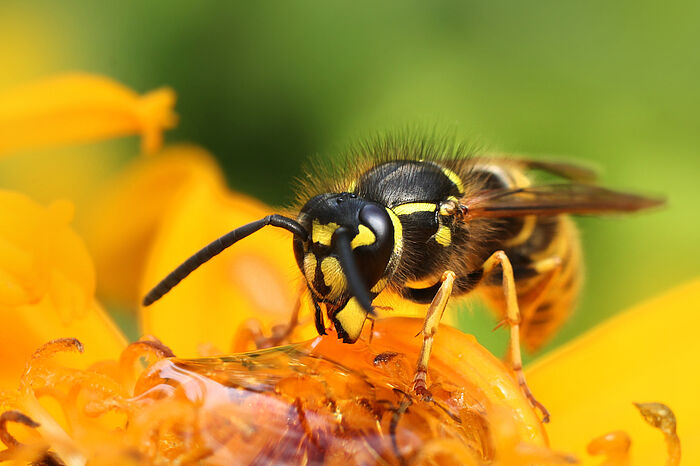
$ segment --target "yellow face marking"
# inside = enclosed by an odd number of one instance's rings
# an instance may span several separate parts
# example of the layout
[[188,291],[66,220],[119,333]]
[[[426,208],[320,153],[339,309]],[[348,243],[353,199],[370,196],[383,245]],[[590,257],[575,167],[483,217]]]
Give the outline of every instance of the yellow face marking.
[[418,202],[414,203],[408,203],[396,206],[392,209],[397,216],[408,215],[418,212],[433,212],[437,209],[437,205],[434,203],[423,203]]
[[313,287],[313,283],[315,279],[315,275],[317,262],[316,256],[312,253],[307,253],[304,257],[303,263],[304,273],[306,279],[309,285],[309,286]]
[[367,313],[359,304],[354,296],[348,302],[345,307],[335,314],[334,318],[345,333],[347,333],[347,342],[355,342],[359,337],[366,319]]
[[324,283],[330,288],[330,292],[326,296],[327,299],[333,300],[341,296],[347,289],[347,281],[339,262],[335,257],[325,257],[321,263],[321,270]]
[[445,247],[450,246],[451,242],[451,237],[452,237],[450,228],[445,225],[441,225],[434,237],[435,241],[439,244]]
[[445,167],[441,167],[443,173],[458,189],[459,193],[464,193],[464,187],[461,178],[453,171]]
[[364,246],[373,244],[376,240],[376,236],[369,228],[364,225],[360,225],[358,229],[359,231],[357,235],[356,235],[351,242],[351,246],[353,249],[360,246]]
[[332,236],[335,231],[339,226],[338,224],[331,222],[327,224],[322,224],[317,220],[313,220],[312,225],[312,232],[311,237],[312,241],[323,245],[330,246]]
[[400,220],[397,215],[392,209],[386,208],[388,214],[392,222],[394,230],[394,249],[393,254],[397,254],[400,255],[402,250],[403,238],[402,225]]

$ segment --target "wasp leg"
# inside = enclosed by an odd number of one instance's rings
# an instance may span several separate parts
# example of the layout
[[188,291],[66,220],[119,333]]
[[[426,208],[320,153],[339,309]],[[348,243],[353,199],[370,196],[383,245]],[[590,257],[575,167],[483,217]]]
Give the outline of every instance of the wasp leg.
[[[559,277],[562,270],[562,259],[556,255],[552,257],[534,262],[531,266],[539,275],[543,277],[539,282],[536,287],[518,296],[521,314],[520,333],[521,337],[524,342],[526,347],[528,347],[528,339],[530,336],[531,324],[537,317],[537,311],[544,298],[549,294],[551,287],[555,284]],[[506,362],[510,363],[510,350],[506,358]],[[516,278],[518,275],[518,270],[514,271]]]
[[272,327],[270,336],[266,336],[263,332],[260,321],[256,319],[249,319],[241,325],[232,345],[233,352],[241,352],[249,350],[250,342],[254,343],[257,349],[262,349],[277,346],[287,342],[293,331],[299,324],[299,316],[306,287],[305,283],[300,289],[288,323],[275,325]]
[[[561,258],[557,256],[551,257],[533,262],[523,267],[513,266],[514,276],[516,280],[520,277],[539,276],[544,277],[535,288],[529,290],[524,294],[520,291],[518,298],[521,318],[520,325],[521,335],[525,335],[527,326],[532,316],[532,315],[548,292],[561,270],[562,262]],[[493,330],[497,329],[508,323],[507,319],[500,322]],[[496,274],[492,271],[492,277]]]
[[425,318],[423,329],[423,342],[418,361],[413,383],[413,391],[424,399],[428,399],[431,395],[427,388],[426,382],[427,374],[427,368],[432,347],[433,339],[451,294],[456,277],[455,273],[451,271],[445,271],[441,279],[442,283],[431,303]]
[[298,293],[297,298],[288,323],[272,326],[270,337],[264,337],[256,338],[256,345],[258,349],[274,347],[287,342],[292,333],[299,324],[299,316],[302,305],[304,294],[307,288],[306,283],[302,283]]
[[508,353],[508,357],[520,388],[524,394],[535,408],[540,410],[543,416],[543,422],[549,422],[549,412],[540,402],[536,400],[528,386],[522,368],[522,362],[520,346],[520,324],[521,318],[518,303],[512,266],[507,256],[504,251],[497,251],[486,260],[482,267],[485,276],[489,274],[496,266],[500,265],[502,270],[502,286],[506,303],[506,321],[510,327],[510,339]]

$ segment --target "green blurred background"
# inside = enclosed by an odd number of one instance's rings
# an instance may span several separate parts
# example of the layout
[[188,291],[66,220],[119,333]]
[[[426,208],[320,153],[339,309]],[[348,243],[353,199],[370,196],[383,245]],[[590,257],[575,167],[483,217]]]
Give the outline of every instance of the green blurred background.
[[[193,141],[214,153],[226,170],[231,187],[277,205],[292,200],[292,180],[301,173],[301,163],[312,154],[332,154],[357,137],[413,123],[442,127],[493,149],[531,154],[562,154],[601,166],[603,185],[668,195],[669,207],[659,212],[623,218],[580,220],[587,264],[585,293],[576,313],[550,347],[558,345],[624,308],[696,276],[700,245],[699,195],[700,148],[700,2],[608,2],[516,1],[348,2],[292,1],[236,2],[192,1],[55,2],[46,0],[0,3],[0,86],[8,86],[57,72],[79,70],[105,74],[141,92],[166,84],[177,90],[180,125],[167,134],[167,142]],[[506,335],[491,332],[494,322],[485,312],[460,312],[461,325],[492,349],[504,348]],[[136,140],[119,143],[137,153]],[[0,165],[8,174],[12,165]]]

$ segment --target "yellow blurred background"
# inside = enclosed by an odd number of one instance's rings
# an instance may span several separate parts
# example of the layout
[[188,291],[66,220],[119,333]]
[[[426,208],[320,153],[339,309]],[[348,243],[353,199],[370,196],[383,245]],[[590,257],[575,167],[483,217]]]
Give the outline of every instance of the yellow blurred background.
[[[225,170],[230,188],[282,207],[293,199],[292,183],[308,157],[318,153],[330,157],[356,138],[409,124],[443,127],[487,148],[533,155],[561,155],[600,166],[604,186],[668,196],[668,207],[658,212],[613,219],[586,218],[580,221],[587,265],[585,290],[577,312],[549,347],[556,346],[630,305],[696,276],[700,252],[699,185],[700,109],[700,3],[685,1],[662,5],[651,1],[591,2],[444,1],[428,2],[288,2],[278,0],[263,2],[170,1],[166,2],[4,1],[0,4],[0,90],[56,73],[77,70],[106,75],[142,93],[166,84],[177,91],[179,125],[166,134],[166,142],[193,142],[212,152]],[[0,159],[0,188],[18,189],[45,203],[58,198],[85,199],[98,191],[109,175],[140,154],[136,137],[63,149],[29,151]],[[491,331],[493,319],[470,304],[459,313],[460,326],[492,349],[503,349],[507,339],[504,333]],[[112,305],[131,338],[136,336],[134,322]]]

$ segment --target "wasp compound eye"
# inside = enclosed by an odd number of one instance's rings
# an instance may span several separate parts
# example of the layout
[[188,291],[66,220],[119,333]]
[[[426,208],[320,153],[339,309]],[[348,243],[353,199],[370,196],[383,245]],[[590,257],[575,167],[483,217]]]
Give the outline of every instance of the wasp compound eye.
[[394,247],[394,226],[385,208],[373,203],[366,203],[359,212],[358,234],[352,242],[354,255],[365,278],[367,286],[371,288],[382,277],[391,258]]
[[374,236],[374,240],[373,244],[377,253],[385,249],[390,256],[393,245],[393,224],[386,210],[378,205],[373,203],[369,203],[360,209],[359,216],[360,225],[364,225],[371,231]]

